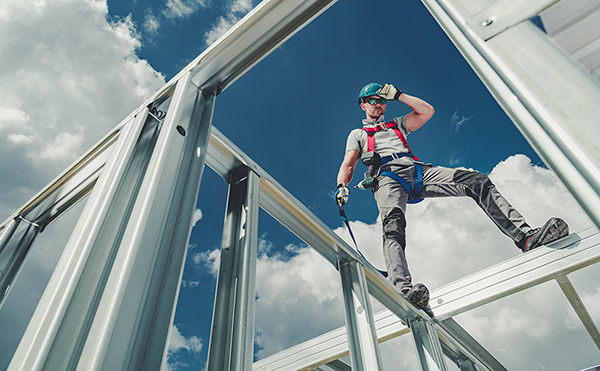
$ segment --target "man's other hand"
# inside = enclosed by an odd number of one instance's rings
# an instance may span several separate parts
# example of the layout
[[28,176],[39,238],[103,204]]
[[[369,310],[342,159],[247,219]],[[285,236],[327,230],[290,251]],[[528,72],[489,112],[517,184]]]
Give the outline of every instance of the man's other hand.
[[343,206],[347,201],[350,194],[349,189],[345,186],[343,184],[339,184],[336,189],[335,196],[336,202],[338,206]]
[[391,84],[385,84],[384,86],[377,91],[377,95],[381,96],[387,100],[397,100],[399,97],[403,92],[395,87]]

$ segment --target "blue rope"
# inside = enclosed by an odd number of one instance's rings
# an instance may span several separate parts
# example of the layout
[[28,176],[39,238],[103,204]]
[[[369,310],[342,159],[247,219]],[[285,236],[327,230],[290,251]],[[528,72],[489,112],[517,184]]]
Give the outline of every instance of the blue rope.
[[[345,224],[354,243],[355,247],[357,251],[364,259],[368,261],[359,249],[353,233],[350,226],[348,219],[345,213],[344,207],[341,205],[339,205],[339,212],[341,217]],[[387,272],[377,269],[379,273],[386,277],[388,276]]]

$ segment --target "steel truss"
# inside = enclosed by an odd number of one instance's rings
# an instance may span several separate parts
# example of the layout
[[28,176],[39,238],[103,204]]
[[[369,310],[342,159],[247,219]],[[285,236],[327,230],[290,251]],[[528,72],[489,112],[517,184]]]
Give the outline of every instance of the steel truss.
[[[600,345],[598,331],[566,275],[600,260],[599,235],[594,228],[508,261],[434,291],[432,299],[436,320],[415,309],[397,289],[277,182],[211,125],[215,97],[254,65],[335,2],[319,0],[265,0],[56,179],[0,225],[0,301],[6,297],[38,233],[85,196],[90,197],[13,358],[8,370],[77,370],[159,369],[164,360],[204,163],[230,183],[208,361],[208,370],[284,370],[301,369],[348,370],[348,366],[337,359],[349,353],[353,370],[382,370],[378,343],[411,331],[423,370],[446,370],[445,355],[463,370],[501,370],[505,369],[450,317],[549,280],[557,281],[596,343]],[[600,154],[596,147],[598,132],[593,126],[600,117],[600,110],[585,103],[600,101],[600,87],[527,20],[553,1],[498,1],[474,13],[468,11],[467,0],[427,0],[423,1],[519,128],[575,196],[596,224],[600,226]],[[252,364],[257,231],[259,206],[309,245],[340,271],[347,326]],[[388,310],[373,315],[370,295],[383,304]],[[568,81],[547,79],[557,75],[568,76]],[[531,53],[531,45],[542,51],[542,56]],[[586,136],[575,135],[583,129]]]

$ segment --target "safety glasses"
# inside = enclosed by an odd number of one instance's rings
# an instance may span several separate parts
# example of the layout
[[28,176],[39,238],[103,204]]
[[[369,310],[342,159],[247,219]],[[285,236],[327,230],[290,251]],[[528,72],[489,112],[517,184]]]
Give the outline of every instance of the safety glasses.
[[386,99],[384,98],[364,98],[364,102],[368,103],[372,105],[376,105],[378,102],[381,106],[382,105],[386,104]]

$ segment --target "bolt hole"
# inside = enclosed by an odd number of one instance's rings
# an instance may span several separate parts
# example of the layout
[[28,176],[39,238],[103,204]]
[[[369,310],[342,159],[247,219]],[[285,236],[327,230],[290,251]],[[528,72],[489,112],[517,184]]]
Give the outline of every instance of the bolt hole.
[[186,136],[186,132],[184,128],[183,127],[178,125],[176,128],[180,135],[181,134],[182,136]]

